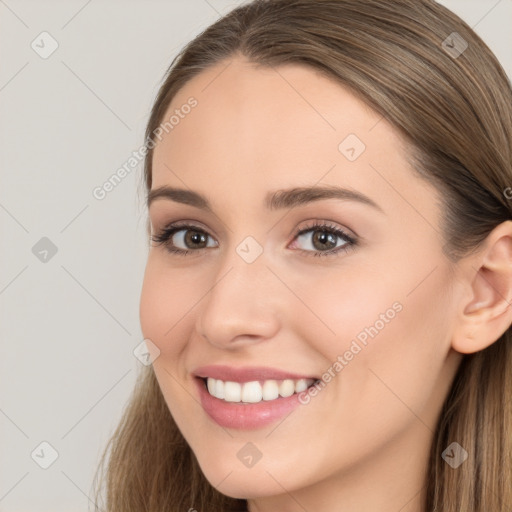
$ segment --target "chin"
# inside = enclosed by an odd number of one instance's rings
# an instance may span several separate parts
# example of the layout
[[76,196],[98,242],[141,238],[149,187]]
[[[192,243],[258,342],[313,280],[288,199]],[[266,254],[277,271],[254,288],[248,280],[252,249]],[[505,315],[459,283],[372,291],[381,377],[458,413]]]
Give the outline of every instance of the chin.
[[217,472],[207,473],[203,472],[210,484],[223,494],[232,498],[241,499],[264,497],[280,494],[284,491],[269,474],[262,470],[257,474],[253,474],[254,469],[243,471],[234,471],[226,477],[226,472],[222,478]]
[[223,494],[232,498],[243,499],[272,496],[283,493],[283,487],[290,491],[304,486],[308,483],[300,480],[307,479],[306,475],[291,474],[289,467],[286,463],[276,466],[271,463],[271,467],[261,459],[252,467],[247,467],[237,458],[233,459],[224,452],[223,454],[215,454],[211,453],[206,457],[197,457],[202,472],[210,484]]

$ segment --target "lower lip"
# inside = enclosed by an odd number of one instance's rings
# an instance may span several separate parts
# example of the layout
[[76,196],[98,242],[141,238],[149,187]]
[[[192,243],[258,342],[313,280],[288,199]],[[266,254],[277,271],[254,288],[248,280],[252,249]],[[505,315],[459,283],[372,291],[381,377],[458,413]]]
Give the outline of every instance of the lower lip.
[[210,395],[203,380],[196,377],[202,406],[209,417],[222,427],[246,430],[256,429],[267,426],[284,417],[300,405],[298,398],[298,394],[294,394],[289,397],[280,397],[274,400],[268,401],[263,400],[257,403],[229,402],[214,397]]

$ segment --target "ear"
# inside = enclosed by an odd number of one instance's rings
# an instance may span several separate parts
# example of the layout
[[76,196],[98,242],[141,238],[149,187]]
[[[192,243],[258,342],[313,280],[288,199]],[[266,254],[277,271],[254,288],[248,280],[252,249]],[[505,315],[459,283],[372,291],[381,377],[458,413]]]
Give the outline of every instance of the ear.
[[499,339],[502,335],[512,324],[512,221],[505,221],[494,229],[487,237],[480,250],[463,260],[464,278],[463,285],[467,290],[459,308],[459,318],[452,339],[452,346],[454,350],[466,354],[473,353],[484,349]]

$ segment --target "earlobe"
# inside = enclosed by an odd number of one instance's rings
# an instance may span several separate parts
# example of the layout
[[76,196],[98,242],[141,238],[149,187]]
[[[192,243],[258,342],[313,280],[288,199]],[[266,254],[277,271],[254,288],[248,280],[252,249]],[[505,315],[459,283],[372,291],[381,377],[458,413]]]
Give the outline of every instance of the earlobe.
[[505,221],[494,229],[488,236],[479,252],[470,256],[464,264],[467,268],[466,275],[468,292],[461,307],[460,319],[452,339],[452,348],[461,353],[473,353],[484,349],[499,339],[512,323],[512,221]]

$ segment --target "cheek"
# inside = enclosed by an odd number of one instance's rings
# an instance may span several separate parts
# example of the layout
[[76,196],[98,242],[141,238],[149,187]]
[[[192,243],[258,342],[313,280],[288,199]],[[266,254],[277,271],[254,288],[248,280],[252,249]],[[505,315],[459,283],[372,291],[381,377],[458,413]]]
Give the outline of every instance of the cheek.
[[[427,269],[417,260],[415,265],[398,262],[403,271],[386,272],[383,268],[351,269],[351,273],[341,272],[308,280],[308,283],[296,288],[310,311],[304,310],[301,322],[316,350],[322,354],[327,364],[322,370],[336,376],[330,379],[339,393],[331,395],[333,401],[351,403],[352,408],[371,415],[358,420],[363,423],[370,421],[376,409],[386,416],[385,405],[396,401],[400,408],[401,400],[415,408],[422,408],[435,387],[448,353],[452,304],[448,289],[449,275],[440,260],[436,270],[426,280],[421,280],[436,263],[432,258]],[[325,400],[326,408],[335,408],[335,404]]]
[[[351,348],[352,341],[357,339],[363,348],[371,339],[367,329],[376,324],[379,332],[387,326],[381,319],[382,314],[389,323],[400,314],[396,311],[401,309],[393,289],[379,281],[369,270],[352,268],[346,271],[342,269],[315,273],[306,279],[302,276],[292,281],[290,276],[290,288],[295,290],[302,303],[296,300],[289,302],[294,306],[289,308],[291,326],[299,321],[304,330],[299,334],[304,340],[314,343],[317,350],[323,354],[328,361],[335,361],[338,355]],[[309,335],[305,334],[309,328]]]
[[150,254],[146,267],[140,298],[140,324],[144,338],[148,338],[157,345],[162,355],[172,355],[184,349],[181,345],[183,337],[178,334],[184,327],[194,307],[200,300],[204,292],[189,279],[185,277],[186,273],[164,264],[160,255]]
[[[404,426],[411,421],[417,422],[419,417],[431,430],[435,428],[435,405],[432,400],[445,385],[443,370],[450,347],[450,331],[452,319],[450,295],[446,293],[448,277],[439,267],[438,273],[433,274],[412,292],[407,279],[395,282],[393,287],[387,290],[384,282],[377,288],[376,293],[381,297],[380,304],[359,328],[359,333],[367,334],[367,343],[358,355],[354,357],[355,364],[346,368],[347,395],[359,396],[364,401],[364,395],[370,398],[365,409],[370,415],[362,420],[362,424],[376,416],[397,428]],[[393,303],[397,305],[395,314],[387,315],[385,310]],[[382,322],[377,321],[381,313],[385,313]]]
[[190,333],[193,308],[205,293],[192,284],[186,273],[170,267],[165,261],[165,257],[153,253],[149,255],[144,276],[140,299],[140,324],[144,338],[149,339],[158,347],[160,353],[153,363],[153,369],[166,403],[179,429],[189,441],[190,425],[202,414],[200,405],[191,396],[182,384],[187,377],[183,365],[183,352],[187,349],[188,335]]

